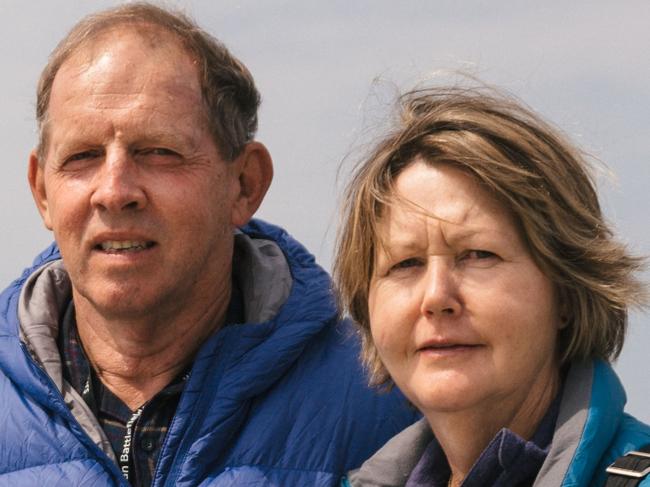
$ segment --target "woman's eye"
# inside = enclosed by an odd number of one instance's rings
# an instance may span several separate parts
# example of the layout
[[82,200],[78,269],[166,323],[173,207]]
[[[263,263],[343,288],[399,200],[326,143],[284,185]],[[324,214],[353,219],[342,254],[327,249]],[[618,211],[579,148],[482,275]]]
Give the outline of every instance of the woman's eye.
[[494,253],[489,251],[483,250],[473,249],[465,252],[461,254],[459,258],[459,262],[483,264],[487,265],[487,264],[492,262],[499,257]]
[[415,258],[409,258],[398,262],[391,267],[391,270],[398,270],[405,269],[418,266],[422,264],[421,263],[419,259]]
[[467,253],[467,257],[469,258],[476,259],[484,259],[491,258],[495,256],[495,254],[491,252],[483,250],[472,250]]

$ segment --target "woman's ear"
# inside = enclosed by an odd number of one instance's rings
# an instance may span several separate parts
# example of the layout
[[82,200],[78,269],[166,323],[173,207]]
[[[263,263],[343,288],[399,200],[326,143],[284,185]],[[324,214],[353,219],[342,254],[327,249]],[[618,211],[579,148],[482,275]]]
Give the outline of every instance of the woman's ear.
[[557,291],[557,297],[558,327],[559,331],[568,327],[573,318],[571,311],[569,307],[569,302],[567,290],[562,288]]
[[258,209],[271,183],[273,176],[273,166],[271,157],[265,146],[259,142],[254,141],[247,144],[242,153],[233,163],[237,165],[239,186],[232,210],[232,223],[236,226],[241,226],[246,224]]

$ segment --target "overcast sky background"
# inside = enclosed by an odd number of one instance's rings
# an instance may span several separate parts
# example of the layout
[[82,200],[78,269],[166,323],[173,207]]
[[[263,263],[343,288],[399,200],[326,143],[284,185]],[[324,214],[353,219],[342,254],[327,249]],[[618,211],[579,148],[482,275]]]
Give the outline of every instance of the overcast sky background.
[[[433,0],[400,2],[385,0],[288,0],[284,1],[178,0],[166,4],[180,7],[221,40],[251,69],[263,97],[258,138],[268,146],[275,161],[275,180],[258,216],[283,226],[315,253],[319,262],[329,269],[337,219],[336,201],[354,158],[389,114],[391,93],[430,79],[445,81],[440,70],[463,70],[514,93],[562,129],[583,148],[606,163],[615,176],[603,172],[599,178],[603,206],[623,239],[638,253],[650,255],[650,3],[646,0],[599,1]],[[33,205],[26,180],[27,156],[36,139],[34,113],[36,81],[48,55],[67,30],[86,13],[118,3],[113,1],[35,1],[3,0],[0,9],[3,28],[0,34],[0,61],[3,72],[0,82],[0,132],[3,161],[0,183],[0,222],[4,229],[0,247],[0,282],[4,288],[51,239]],[[650,344],[650,311],[633,313],[625,349],[616,367],[628,391],[628,411],[650,423],[650,387],[648,351]]]

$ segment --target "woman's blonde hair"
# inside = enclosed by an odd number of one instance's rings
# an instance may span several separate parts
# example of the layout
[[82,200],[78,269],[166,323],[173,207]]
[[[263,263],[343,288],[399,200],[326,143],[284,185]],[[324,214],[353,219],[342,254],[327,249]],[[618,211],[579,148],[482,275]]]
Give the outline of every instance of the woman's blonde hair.
[[384,207],[389,205],[395,179],[416,157],[432,165],[440,163],[451,164],[470,174],[511,210],[534,260],[554,284],[560,303],[561,319],[567,325],[561,332],[558,345],[562,364],[576,359],[597,358],[612,360],[620,354],[626,330],[628,305],[643,303],[646,298],[644,287],[634,276],[644,261],[630,255],[622,244],[615,240],[603,217],[588,163],[583,155],[556,130],[512,98],[487,89],[433,88],[409,92],[398,99],[400,119],[396,126],[356,168],[344,195],[342,224],[339,233],[334,265],[334,274],[343,310],[356,321],[362,338],[362,359],[369,371],[371,385],[389,384],[390,380],[372,341],[368,307],[368,293],[378,241],[376,228]]

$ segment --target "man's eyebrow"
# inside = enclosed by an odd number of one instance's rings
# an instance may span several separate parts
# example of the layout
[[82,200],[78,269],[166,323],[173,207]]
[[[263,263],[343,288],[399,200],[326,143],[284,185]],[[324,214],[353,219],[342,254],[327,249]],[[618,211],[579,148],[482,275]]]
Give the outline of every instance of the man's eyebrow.
[[151,142],[168,141],[184,143],[188,143],[193,139],[188,136],[173,130],[154,130],[148,132],[137,138],[144,142]]
[[194,151],[200,146],[201,141],[196,138],[183,133],[171,130],[161,130],[159,131],[154,131],[143,134],[141,137],[135,137],[134,140],[128,145],[136,147],[142,145],[165,145],[169,144],[180,147],[186,150]]

